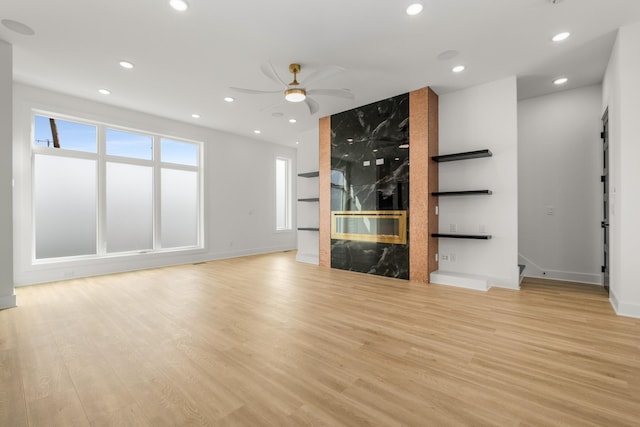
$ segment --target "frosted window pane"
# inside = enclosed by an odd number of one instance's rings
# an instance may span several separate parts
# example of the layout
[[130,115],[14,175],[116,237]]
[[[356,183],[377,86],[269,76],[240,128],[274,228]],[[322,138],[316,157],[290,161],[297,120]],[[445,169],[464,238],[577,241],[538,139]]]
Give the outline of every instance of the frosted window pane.
[[197,144],[181,142],[167,139],[161,139],[161,161],[171,163],[186,165],[197,166],[198,164],[198,146]]
[[36,253],[37,259],[96,254],[96,160],[90,160],[41,155],[35,155],[34,186]]
[[[58,119],[54,119],[55,126],[57,130],[59,146],[56,148],[96,153],[96,127],[91,125],[82,124]],[[34,145],[55,148],[50,117],[35,116],[34,125]]]
[[141,159],[151,160],[153,152],[153,138],[149,135],[138,134],[110,129],[106,129],[106,154],[111,155],[118,156]]
[[151,249],[153,248],[153,171],[151,167],[131,165],[116,163],[106,163],[106,218],[107,252],[118,252]]
[[161,174],[161,239],[163,248],[190,246],[198,245],[198,176],[196,172],[167,169],[162,169]]
[[287,160],[283,159],[276,159],[276,229],[280,230],[288,228],[287,207]]

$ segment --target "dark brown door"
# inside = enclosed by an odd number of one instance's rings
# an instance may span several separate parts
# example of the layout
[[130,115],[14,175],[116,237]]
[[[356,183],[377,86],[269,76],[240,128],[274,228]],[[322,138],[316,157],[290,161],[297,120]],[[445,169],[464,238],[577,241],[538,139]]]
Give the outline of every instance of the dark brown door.
[[602,268],[603,278],[603,285],[608,294],[609,292],[609,209],[609,150],[608,127],[608,108],[602,117],[603,129],[601,135],[603,142],[603,171],[601,179],[603,186],[603,213],[601,225],[603,232],[603,264]]

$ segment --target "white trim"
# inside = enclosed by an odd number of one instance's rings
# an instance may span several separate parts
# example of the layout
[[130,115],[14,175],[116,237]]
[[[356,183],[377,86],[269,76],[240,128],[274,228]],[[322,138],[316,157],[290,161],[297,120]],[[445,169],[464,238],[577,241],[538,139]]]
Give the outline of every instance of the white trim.
[[296,256],[296,261],[299,262],[317,265],[319,265],[319,255],[317,254],[302,254],[298,253]]
[[622,302],[616,297],[612,289],[610,289],[610,296],[609,301],[617,315],[622,316],[636,318],[640,318],[640,304],[633,304]]
[[7,296],[1,297],[0,298],[0,310],[5,309],[12,308],[17,306],[16,296],[15,294]]
[[525,265],[524,277],[538,278],[590,284],[602,286],[602,278],[601,274],[562,271],[543,268],[528,258],[521,254],[518,254],[519,259],[519,263]]
[[489,282],[487,278],[477,275],[443,271],[438,270],[430,273],[430,283],[452,286],[482,291],[487,291],[489,288]]

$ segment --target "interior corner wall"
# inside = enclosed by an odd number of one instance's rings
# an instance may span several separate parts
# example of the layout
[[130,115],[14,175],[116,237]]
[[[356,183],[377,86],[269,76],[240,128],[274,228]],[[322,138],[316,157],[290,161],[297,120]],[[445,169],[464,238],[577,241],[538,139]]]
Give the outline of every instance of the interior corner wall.
[[13,186],[12,147],[12,100],[13,94],[12,71],[12,46],[0,39],[0,309],[13,307],[17,304],[14,289],[13,266],[13,211],[12,207],[13,203],[12,186]]
[[[297,174],[311,172],[319,171],[319,130],[316,128],[307,132],[298,135],[297,162]],[[297,251],[296,260],[317,265],[319,262],[319,235],[318,231],[300,230],[297,233]],[[311,202],[297,202],[297,226],[315,228],[319,227],[319,203]],[[297,198],[314,198],[319,197],[319,177],[309,178],[297,177]]]
[[[296,230],[276,231],[275,206],[275,157],[291,158],[291,170],[296,172],[296,148],[269,143],[126,109],[20,84],[14,83],[13,162],[15,183],[14,192],[14,281],[16,286],[29,284],[143,269],[294,249],[296,245]],[[164,252],[68,260],[34,264],[32,260],[31,133],[32,108],[142,131],[149,131],[176,138],[182,138],[204,142],[203,171],[203,249],[175,252]],[[292,224],[296,223],[296,210],[292,209]],[[296,194],[295,179],[291,194]]]
[[[490,149],[493,157],[443,163],[439,168],[439,181],[440,191],[452,191],[472,189],[490,189],[494,194],[487,196],[452,197],[439,197],[439,227],[442,232],[450,232],[452,223],[457,228],[457,232],[475,234],[485,232],[493,236],[491,240],[439,239],[439,272],[447,272],[460,276],[469,275],[486,279],[489,285],[517,289],[519,285],[518,258],[518,228],[517,117],[517,98],[516,77],[509,77],[504,79],[439,96],[439,147],[440,155],[484,149]],[[449,255],[449,261],[443,261],[443,255]]]
[[640,194],[637,187],[640,182],[640,169],[637,164],[640,157],[640,85],[640,57],[636,54],[640,48],[640,22],[620,28],[606,72],[603,84],[603,96],[602,113],[608,108],[609,113],[610,173],[610,296],[611,303],[618,314],[640,318],[640,282],[638,278],[638,256],[640,249]]
[[525,265],[524,276],[536,277],[597,284],[601,284],[602,246],[602,232],[599,224],[602,219],[602,185],[598,177],[602,174],[602,142],[600,138],[602,90],[600,84],[523,100],[518,103],[518,133],[519,263]]

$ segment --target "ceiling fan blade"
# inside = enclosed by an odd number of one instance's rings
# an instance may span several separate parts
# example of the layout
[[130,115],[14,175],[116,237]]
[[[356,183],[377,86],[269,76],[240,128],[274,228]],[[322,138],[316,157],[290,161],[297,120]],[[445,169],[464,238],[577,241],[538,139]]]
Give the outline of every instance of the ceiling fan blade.
[[307,106],[308,106],[310,114],[312,115],[319,111],[319,104],[314,100],[308,97],[304,100],[304,101]]
[[230,87],[231,90],[242,93],[251,94],[267,94],[280,93],[283,91],[281,90],[271,91],[267,91],[248,89],[242,88]]
[[273,108],[277,106],[281,105],[286,102],[284,99],[281,99],[281,100],[273,104],[271,104],[266,107],[260,109],[259,111],[265,111]]
[[334,74],[344,71],[344,68],[337,66],[327,66],[317,70],[304,79],[303,84],[306,86],[308,86],[314,82],[328,77]]
[[352,100],[356,97],[348,90],[344,89],[313,89],[311,90],[306,90],[307,94],[312,95],[321,95],[328,96],[339,97]]
[[285,88],[289,87],[288,86],[280,77],[275,70],[272,63],[268,62],[261,65],[261,70],[264,75],[273,81],[280,84]]

